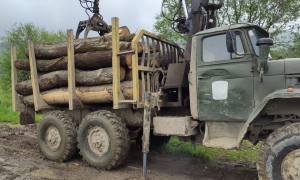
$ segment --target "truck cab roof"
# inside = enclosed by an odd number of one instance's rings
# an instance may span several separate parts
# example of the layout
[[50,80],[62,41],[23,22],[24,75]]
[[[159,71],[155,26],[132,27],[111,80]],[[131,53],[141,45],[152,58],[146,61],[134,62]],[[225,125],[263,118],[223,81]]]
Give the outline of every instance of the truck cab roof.
[[230,27],[231,31],[232,30],[234,29],[247,28],[254,28],[260,32],[266,37],[269,37],[269,33],[261,27],[257,25],[250,23],[240,23],[238,24],[234,24],[230,25],[230,26],[229,25],[213,28],[202,31],[199,32],[194,35],[195,36],[201,35],[214,33],[217,32],[227,32],[225,31],[229,30],[229,27]]

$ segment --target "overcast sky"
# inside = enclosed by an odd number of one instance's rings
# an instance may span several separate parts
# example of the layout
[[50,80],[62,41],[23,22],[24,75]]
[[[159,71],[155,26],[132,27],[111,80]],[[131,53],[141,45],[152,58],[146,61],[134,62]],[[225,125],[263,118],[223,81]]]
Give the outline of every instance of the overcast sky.
[[[72,29],[76,32],[79,21],[85,20],[89,19],[84,10],[80,5],[79,0],[0,0],[0,37],[5,36],[5,30],[9,30],[15,23],[33,23],[37,26],[46,28],[47,31],[52,31]],[[120,21],[120,26],[127,26],[133,34],[138,29],[144,29],[149,31],[153,31],[153,25],[155,22],[155,16],[160,13],[161,4],[161,0],[100,0],[100,12],[103,16],[105,21],[110,25],[112,17],[119,17]],[[89,36],[96,36],[97,34],[93,33]]]

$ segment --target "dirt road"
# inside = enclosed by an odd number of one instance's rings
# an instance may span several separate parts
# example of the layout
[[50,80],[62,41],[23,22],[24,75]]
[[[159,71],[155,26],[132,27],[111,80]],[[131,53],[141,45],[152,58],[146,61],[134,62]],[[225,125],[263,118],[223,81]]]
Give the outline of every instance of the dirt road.
[[[132,148],[130,155],[124,165],[113,171],[100,171],[93,168],[83,161],[79,155],[71,161],[64,163],[53,162],[45,158],[40,151],[37,140],[37,126],[33,125],[25,127],[10,127],[5,125],[0,127],[0,180],[13,179],[21,180],[52,179],[70,179],[75,180],[80,179],[85,180],[89,179],[96,180],[108,180],[112,179],[117,180],[137,180],[141,177],[142,169],[142,154],[140,149],[136,148]],[[192,158],[188,158],[167,154],[159,154],[155,152],[151,152],[148,159],[148,178],[151,180],[190,180],[194,179],[205,180],[253,180],[257,179],[257,172],[253,169],[238,167],[238,164],[234,165],[224,162],[220,163],[206,162]]]

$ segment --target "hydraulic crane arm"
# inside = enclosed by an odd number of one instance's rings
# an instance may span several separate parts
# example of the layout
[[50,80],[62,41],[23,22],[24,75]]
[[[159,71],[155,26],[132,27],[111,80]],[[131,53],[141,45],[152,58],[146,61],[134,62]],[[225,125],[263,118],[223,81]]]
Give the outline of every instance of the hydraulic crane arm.
[[[195,34],[206,29],[215,28],[217,24],[216,22],[215,11],[219,9],[223,6],[223,0],[220,0],[218,4],[213,4],[209,3],[209,0],[191,0],[191,12],[188,12],[188,15],[186,23],[188,31],[188,39],[186,49],[185,58],[186,60],[190,60],[191,55],[192,37]],[[185,0],[181,0],[183,1],[183,11],[187,11],[186,5],[185,7],[186,2]],[[187,14],[187,12],[184,13]]]
[[[191,9],[189,13],[186,0],[179,0],[182,4],[183,9],[185,16],[185,18],[180,17],[174,21],[176,25],[177,30],[173,27],[174,30],[181,33],[188,33],[188,39],[186,48],[185,59],[190,60],[191,53],[192,37],[197,32],[216,27],[216,22],[215,11],[219,9],[223,6],[223,0],[220,0],[218,4],[209,3],[210,0],[192,0],[190,5]],[[86,9],[86,12],[89,11],[93,13],[93,15],[90,19],[88,12],[89,20],[84,21],[80,21],[77,29],[76,38],[78,38],[81,32],[85,30],[84,38],[86,38],[90,30],[97,31],[99,34],[101,36],[111,31],[111,27],[105,22],[100,14],[99,5],[99,0],[93,0],[95,1],[87,0],[79,0],[82,7]],[[163,5],[166,0],[163,0]]]
[[[76,39],[78,39],[80,34],[84,29],[85,31],[84,38],[87,38],[87,36],[90,30],[92,30],[98,32],[100,36],[101,36],[111,31],[111,27],[107,25],[107,24],[103,19],[103,18],[100,14],[99,4],[99,0],[94,0],[94,2],[93,2],[89,0],[79,0],[80,3],[83,8],[86,9],[86,12],[89,17],[89,19],[85,21],[80,21],[78,27],[76,34]],[[94,16],[90,17],[87,11],[89,11],[93,13],[93,15]]]

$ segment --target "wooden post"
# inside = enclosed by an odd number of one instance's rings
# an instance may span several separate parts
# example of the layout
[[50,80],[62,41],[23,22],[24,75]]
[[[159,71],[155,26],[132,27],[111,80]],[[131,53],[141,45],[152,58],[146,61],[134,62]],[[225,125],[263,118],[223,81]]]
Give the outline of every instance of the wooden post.
[[139,30],[135,37],[134,38],[132,42],[132,49],[135,50],[135,54],[132,55],[132,65],[133,87],[133,100],[136,100],[137,104],[137,106],[140,102],[139,95],[139,78],[138,71],[139,73],[138,61],[138,45],[139,41],[142,37],[144,34],[144,30]]
[[119,43],[119,20],[117,17],[113,17],[112,20],[112,56],[113,80],[113,109],[115,109],[126,108],[130,106],[127,104],[120,104],[119,101],[121,101],[125,100],[125,98],[120,88],[120,58],[117,54],[120,52]]
[[31,78],[33,94],[34,101],[35,111],[39,111],[39,110],[51,108],[43,99],[40,93],[38,78],[37,70],[36,65],[36,60],[34,50],[34,46],[32,41],[28,41],[29,56],[30,68]]
[[80,100],[76,94],[75,90],[76,86],[75,77],[75,69],[74,50],[74,43],[73,30],[69,30],[67,31],[68,41],[68,82],[69,100],[69,110],[73,110],[78,108],[82,108],[83,106],[83,105]]
[[17,58],[16,50],[16,46],[11,46],[11,77],[12,93],[12,101],[13,111],[20,111],[20,104],[21,102],[19,97],[15,89],[16,85],[18,81],[17,73],[17,69],[15,67],[14,62]]

